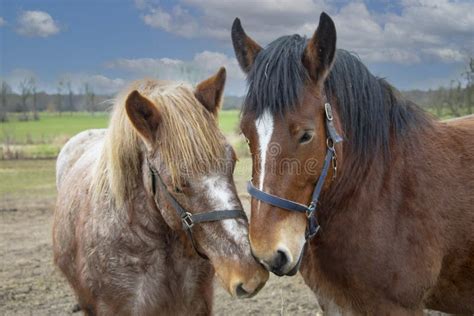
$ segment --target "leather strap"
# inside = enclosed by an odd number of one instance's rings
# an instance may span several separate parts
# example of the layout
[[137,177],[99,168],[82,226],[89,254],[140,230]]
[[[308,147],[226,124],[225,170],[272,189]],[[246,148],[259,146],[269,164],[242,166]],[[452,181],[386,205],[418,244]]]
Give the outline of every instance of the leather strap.
[[183,228],[187,233],[197,254],[203,258],[208,260],[208,257],[199,250],[192,233],[192,228],[195,224],[219,221],[228,219],[241,218],[247,220],[247,216],[243,210],[215,210],[202,213],[192,214],[185,209],[168,190],[163,180],[158,171],[153,168],[149,161],[147,161],[150,170],[152,182],[152,189],[154,201],[158,205],[156,198],[157,189],[156,185],[158,184],[165,195],[170,202],[177,213],[180,216]]
[[297,212],[305,213],[309,210],[308,206],[282,198],[260,190],[255,187],[251,181],[248,181],[247,188],[248,193],[253,197],[268,204],[284,209]]
[[344,139],[338,134],[333,122],[333,118],[332,107],[327,101],[324,106],[325,110],[326,133],[328,138],[327,143],[327,150],[322,170],[312,194],[312,200],[309,206],[304,205],[287,199],[276,196],[258,189],[249,180],[247,187],[248,193],[253,197],[268,204],[293,212],[302,212],[306,213],[308,220],[308,224],[305,235],[307,241],[316,235],[320,227],[316,216],[316,212],[320,195],[332,161],[334,160],[336,155],[334,146]]

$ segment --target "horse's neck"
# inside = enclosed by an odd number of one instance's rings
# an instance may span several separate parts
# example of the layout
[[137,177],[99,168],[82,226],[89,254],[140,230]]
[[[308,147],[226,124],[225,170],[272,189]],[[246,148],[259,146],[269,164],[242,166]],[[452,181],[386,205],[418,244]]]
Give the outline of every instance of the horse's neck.
[[432,184],[437,184],[441,181],[445,181],[446,186],[452,178],[452,174],[458,173],[459,164],[453,163],[456,159],[455,144],[460,139],[452,128],[439,123],[434,123],[423,128],[411,128],[407,133],[390,144],[388,157],[380,151],[373,156],[371,162],[362,167],[357,165],[355,160],[351,160],[350,170],[341,170],[341,179],[337,179],[327,192],[327,199],[325,204],[332,208],[353,210],[357,208],[372,208],[375,200],[379,203],[390,202],[395,195],[401,198],[417,187]]
[[[145,160],[142,164],[142,180],[138,181],[139,186],[135,189],[133,201],[127,209],[131,220],[131,225],[135,225],[141,233],[166,242],[169,253],[175,252],[176,256],[175,260],[182,260],[182,256],[188,257],[194,259],[198,258],[190,240],[188,235],[183,231],[176,231],[169,227],[162,214],[163,210],[158,207],[168,204],[163,201],[155,201],[152,185],[151,175],[149,174],[147,162]],[[166,212],[173,212],[173,209],[167,209]]]

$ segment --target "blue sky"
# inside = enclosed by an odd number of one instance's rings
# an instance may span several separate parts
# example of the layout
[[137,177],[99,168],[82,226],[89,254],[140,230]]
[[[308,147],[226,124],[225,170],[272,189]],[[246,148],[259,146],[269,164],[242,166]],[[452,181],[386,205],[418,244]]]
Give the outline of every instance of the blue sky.
[[450,80],[458,77],[467,65],[468,57],[474,55],[474,1],[422,0],[377,1],[313,0],[241,0],[237,1],[215,0],[188,0],[170,1],[148,0],[0,0],[0,77],[9,82],[15,90],[24,77],[34,77],[40,89],[55,93],[59,81],[70,82],[76,91],[80,91],[86,82],[92,84],[98,93],[114,93],[131,80],[147,76],[195,82],[205,79],[221,66],[226,66],[228,73],[227,94],[242,95],[245,91],[245,78],[235,60],[230,39],[230,27],[234,18],[240,17],[246,32],[263,46],[279,36],[296,33],[310,36],[316,28],[320,12],[324,10],[335,20],[338,36],[338,47],[353,51],[366,63],[373,73],[386,78],[399,89],[427,89],[449,84]]

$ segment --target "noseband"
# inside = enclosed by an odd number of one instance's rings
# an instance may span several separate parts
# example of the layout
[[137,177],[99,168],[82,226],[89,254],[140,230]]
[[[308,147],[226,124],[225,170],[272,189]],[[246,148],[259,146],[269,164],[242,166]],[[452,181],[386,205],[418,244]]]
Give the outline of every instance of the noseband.
[[147,160],[149,169],[151,174],[153,198],[158,208],[160,209],[156,196],[157,190],[157,184],[165,195],[180,218],[182,223],[183,228],[187,233],[191,241],[193,247],[197,254],[204,259],[208,260],[209,258],[199,250],[193,236],[192,229],[195,224],[219,221],[228,219],[241,218],[247,220],[247,216],[243,210],[215,210],[201,213],[193,214],[184,208],[171,193],[170,193],[158,171],[150,164],[149,160]]
[[306,241],[315,236],[320,227],[316,215],[317,206],[319,199],[319,197],[330,167],[332,165],[334,172],[333,178],[335,178],[337,173],[337,160],[335,148],[335,145],[343,140],[334,127],[331,103],[325,102],[325,116],[327,140],[327,151],[321,173],[312,194],[312,201],[308,206],[297,202],[282,198],[260,190],[253,185],[252,181],[248,182],[247,190],[250,195],[258,200],[266,203],[286,210],[292,212],[305,213],[308,220],[308,225],[305,234]]

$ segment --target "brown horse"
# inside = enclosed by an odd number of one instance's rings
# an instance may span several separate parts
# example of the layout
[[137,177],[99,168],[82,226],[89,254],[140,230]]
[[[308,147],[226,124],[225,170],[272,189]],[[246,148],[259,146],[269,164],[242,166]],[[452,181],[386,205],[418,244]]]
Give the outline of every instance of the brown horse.
[[221,69],[216,75],[192,88],[188,84],[147,80],[138,81],[119,95],[115,103],[108,130],[92,130],[80,133],[67,143],[58,157],[57,168],[58,197],[54,220],[53,239],[55,261],[76,293],[81,309],[93,315],[207,315],[212,313],[213,286],[214,270],[226,289],[236,297],[249,297],[257,293],[268,279],[268,273],[252,256],[248,239],[248,226],[245,217],[235,189],[232,173],[236,158],[232,149],[218,129],[217,116],[221,102],[225,79],[225,69]]
[[[241,129],[248,140],[253,159],[252,184],[248,186],[251,196],[250,240],[253,253],[270,270],[279,275],[293,275],[301,267],[302,276],[314,292],[328,304],[337,305],[341,313],[371,315],[421,315],[424,307],[452,313],[474,313],[474,116],[450,122],[438,122],[402,96],[384,80],[373,76],[357,57],[343,50],[336,50],[336,28],[330,17],[323,12],[316,33],[308,40],[297,35],[282,37],[263,48],[245,34],[238,19],[233,24],[232,37],[236,55],[242,69],[247,73],[249,89],[242,112]],[[316,184],[321,187],[321,195],[317,189]]]

